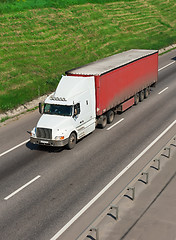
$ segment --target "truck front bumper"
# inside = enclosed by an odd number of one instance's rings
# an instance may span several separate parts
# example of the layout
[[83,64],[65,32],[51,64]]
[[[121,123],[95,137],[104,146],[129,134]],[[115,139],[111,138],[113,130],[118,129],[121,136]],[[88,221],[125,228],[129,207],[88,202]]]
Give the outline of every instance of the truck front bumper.
[[68,139],[60,140],[54,140],[46,139],[42,139],[31,137],[30,138],[30,142],[34,144],[43,145],[49,146],[60,147],[64,146],[68,144]]

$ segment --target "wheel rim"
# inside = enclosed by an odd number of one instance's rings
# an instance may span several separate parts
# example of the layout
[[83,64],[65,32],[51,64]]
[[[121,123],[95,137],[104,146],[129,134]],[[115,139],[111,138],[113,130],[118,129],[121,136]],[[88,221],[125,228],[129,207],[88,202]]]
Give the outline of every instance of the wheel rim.
[[76,136],[73,132],[70,136],[68,145],[69,149],[71,149],[75,146],[76,142]]
[[141,91],[139,95],[139,100],[141,103],[144,99],[144,91]]
[[113,120],[113,114],[112,111],[109,117],[110,122],[114,121]]
[[103,119],[103,124],[102,124],[104,128],[106,126],[106,122],[107,122],[106,118]]
[[136,106],[139,102],[139,94],[136,94],[135,97],[135,104]]
[[101,126],[101,128],[105,128],[107,124],[107,116],[105,115],[104,114]]
[[114,112],[112,111],[110,111],[107,119],[108,123],[112,123],[114,119]]
[[147,98],[149,94],[149,89],[147,87],[144,92],[144,98]]
[[75,137],[72,135],[70,139],[70,143],[74,143],[75,141]]

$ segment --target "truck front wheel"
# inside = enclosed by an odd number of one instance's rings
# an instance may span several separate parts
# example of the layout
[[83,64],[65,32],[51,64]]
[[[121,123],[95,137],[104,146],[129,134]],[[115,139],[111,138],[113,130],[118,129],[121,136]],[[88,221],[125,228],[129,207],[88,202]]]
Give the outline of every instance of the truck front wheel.
[[72,132],[69,137],[67,148],[69,149],[73,149],[75,147],[77,140],[76,134],[73,132]]

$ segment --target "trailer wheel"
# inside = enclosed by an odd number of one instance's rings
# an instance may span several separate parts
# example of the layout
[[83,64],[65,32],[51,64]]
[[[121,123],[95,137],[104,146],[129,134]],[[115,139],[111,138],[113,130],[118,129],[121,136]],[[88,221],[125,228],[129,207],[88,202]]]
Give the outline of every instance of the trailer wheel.
[[106,127],[107,123],[107,116],[105,115],[102,116],[103,118],[101,123],[100,126],[102,129]]
[[139,100],[141,103],[144,99],[144,91],[143,90],[139,92]]
[[144,89],[144,98],[147,98],[149,96],[150,92],[150,88],[148,87]]
[[134,97],[134,105],[137,105],[139,102],[139,93],[137,93]]
[[107,123],[109,123],[109,124],[113,122],[114,118],[114,111],[111,110],[107,112]]
[[74,148],[76,144],[77,140],[76,134],[73,132],[72,132],[69,137],[68,144],[67,143],[67,148],[70,150]]

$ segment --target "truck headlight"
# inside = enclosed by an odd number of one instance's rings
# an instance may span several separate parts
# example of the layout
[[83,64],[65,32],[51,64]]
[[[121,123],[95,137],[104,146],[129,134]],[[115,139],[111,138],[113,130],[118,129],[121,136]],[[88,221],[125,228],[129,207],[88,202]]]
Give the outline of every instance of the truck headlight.
[[55,140],[64,140],[65,139],[64,136],[57,136],[56,135]]
[[32,138],[33,137],[36,137],[36,128],[33,128],[33,129],[30,134]]

